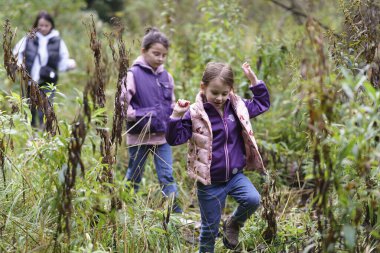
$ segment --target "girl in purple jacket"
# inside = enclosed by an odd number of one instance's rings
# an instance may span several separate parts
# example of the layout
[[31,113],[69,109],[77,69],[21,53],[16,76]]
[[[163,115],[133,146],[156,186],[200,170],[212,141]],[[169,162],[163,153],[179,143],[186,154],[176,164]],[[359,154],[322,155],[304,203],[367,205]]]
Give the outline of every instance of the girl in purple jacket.
[[[154,162],[159,182],[162,188],[162,192],[165,197],[177,197],[177,189],[172,170],[172,153],[170,145],[166,144],[165,135],[168,119],[172,112],[172,108],[175,104],[174,91],[174,83],[173,78],[164,68],[164,63],[168,54],[169,42],[166,36],[155,28],[148,28],[142,42],[141,54],[135,61],[130,69],[122,87],[121,98],[122,104],[124,109],[124,104],[128,105],[126,114],[127,120],[127,140],[129,155],[128,169],[126,175],[127,179],[137,192],[142,177],[145,163],[148,155],[152,153],[154,157]],[[183,211],[175,201],[172,210],[174,212],[180,213]]]
[[188,142],[188,156],[187,167],[188,175],[197,181],[197,193],[201,215],[200,252],[214,252],[215,237],[217,237],[222,211],[225,205],[227,195],[231,196],[237,201],[239,205],[232,215],[224,223],[224,230],[223,243],[228,248],[233,249],[237,248],[239,231],[245,222],[260,205],[260,195],[248,178],[243,173],[243,169],[255,169],[265,174],[264,166],[260,156],[249,119],[255,117],[268,110],[270,105],[269,93],[263,81],[259,81],[247,62],[241,65],[245,75],[250,81],[249,87],[253,94],[252,99],[242,99],[233,92],[234,79],[232,69],[228,64],[212,62],[207,64],[202,78],[201,87],[194,104],[190,105],[189,101],[179,99],[170,118],[166,135],[167,142],[171,145],[178,145]]

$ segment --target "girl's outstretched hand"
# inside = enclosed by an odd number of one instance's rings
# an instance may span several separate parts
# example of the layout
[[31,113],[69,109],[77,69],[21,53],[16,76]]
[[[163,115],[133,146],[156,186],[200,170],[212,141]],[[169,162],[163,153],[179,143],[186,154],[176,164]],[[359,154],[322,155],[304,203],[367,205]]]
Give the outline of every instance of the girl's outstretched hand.
[[253,85],[256,85],[258,83],[258,79],[256,75],[251,68],[249,63],[245,62],[244,62],[242,66],[242,68],[246,77],[251,81],[249,82]]
[[189,108],[190,106],[190,101],[182,99],[179,99],[175,105],[171,117],[176,118],[181,118]]

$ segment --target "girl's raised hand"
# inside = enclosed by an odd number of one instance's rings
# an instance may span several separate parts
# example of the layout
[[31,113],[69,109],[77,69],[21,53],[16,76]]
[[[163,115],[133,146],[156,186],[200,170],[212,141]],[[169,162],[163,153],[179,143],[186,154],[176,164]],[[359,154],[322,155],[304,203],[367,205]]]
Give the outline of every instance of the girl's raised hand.
[[175,105],[171,117],[178,118],[182,117],[189,108],[190,106],[190,101],[182,99],[179,99]]
[[249,63],[245,62],[244,62],[242,66],[242,68],[246,77],[249,79],[252,85],[256,85],[258,83],[258,79],[256,75],[251,68]]

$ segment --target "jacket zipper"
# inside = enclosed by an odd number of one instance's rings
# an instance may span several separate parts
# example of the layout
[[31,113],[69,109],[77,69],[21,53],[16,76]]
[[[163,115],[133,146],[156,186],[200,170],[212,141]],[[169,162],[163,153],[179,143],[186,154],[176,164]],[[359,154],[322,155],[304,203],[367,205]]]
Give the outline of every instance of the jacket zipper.
[[223,122],[226,134],[226,139],[224,147],[225,151],[226,163],[226,182],[229,178],[229,157],[227,144],[228,142],[228,127],[225,121],[224,116],[223,118]]
[[228,149],[227,145],[228,139],[228,128],[226,122],[225,124],[224,115],[224,107],[223,110],[223,115],[215,108],[222,120],[226,136],[226,140],[224,146],[225,157],[226,163],[226,176],[225,180],[227,181],[229,177],[229,162]]

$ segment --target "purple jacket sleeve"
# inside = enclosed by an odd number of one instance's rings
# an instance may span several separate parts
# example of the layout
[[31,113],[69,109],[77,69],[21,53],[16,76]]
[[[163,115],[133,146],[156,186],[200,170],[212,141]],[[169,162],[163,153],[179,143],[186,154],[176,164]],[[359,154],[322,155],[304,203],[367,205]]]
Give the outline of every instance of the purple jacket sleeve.
[[251,90],[254,96],[250,99],[244,99],[245,104],[248,109],[249,114],[250,118],[253,118],[263,113],[269,109],[270,105],[270,99],[269,92],[264,82],[260,80],[258,84],[254,86],[250,86],[250,90]]
[[182,118],[170,118],[168,122],[168,128],[167,128],[165,137],[168,144],[173,146],[182,144],[188,141],[192,136],[192,124],[191,120],[190,113],[188,110]]

